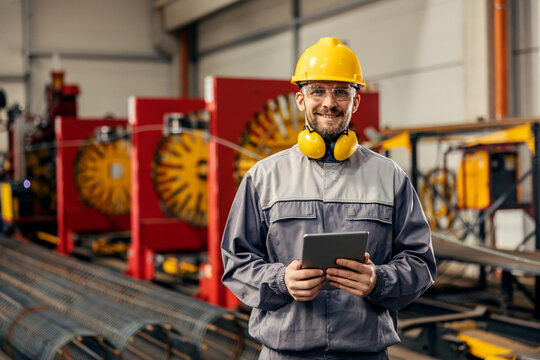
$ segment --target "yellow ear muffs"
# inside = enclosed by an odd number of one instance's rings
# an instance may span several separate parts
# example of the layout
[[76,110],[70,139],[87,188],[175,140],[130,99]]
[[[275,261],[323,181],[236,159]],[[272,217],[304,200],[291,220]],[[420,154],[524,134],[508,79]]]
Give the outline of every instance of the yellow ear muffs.
[[318,159],[324,156],[326,150],[326,146],[324,140],[320,134],[309,128],[305,127],[299,134],[297,139],[300,151],[310,158],[314,159]]
[[[326,145],[324,140],[320,134],[306,126],[298,135],[298,143],[300,151],[310,158],[315,159],[320,159],[325,155],[326,149]],[[356,150],[358,145],[357,135],[351,130],[345,130],[338,138],[333,147],[333,152],[334,158],[338,161],[343,161],[350,157]]]
[[354,131],[350,130],[345,130],[345,132],[339,137],[334,146],[334,158],[338,161],[343,161],[350,157],[356,150],[358,146],[357,136]]

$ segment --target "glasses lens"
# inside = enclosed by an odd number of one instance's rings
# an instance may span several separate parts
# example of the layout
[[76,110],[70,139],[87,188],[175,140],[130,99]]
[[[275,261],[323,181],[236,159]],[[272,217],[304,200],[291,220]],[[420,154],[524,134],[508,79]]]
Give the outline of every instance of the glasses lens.
[[328,92],[331,92],[334,98],[339,101],[348,100],[353,96],[354,89],[350,87],[344,86],[340,86],[328,87],[317,85],[307,85],[306,88],[306,95],[310,98],[316,100],[323,100],[328,94]]

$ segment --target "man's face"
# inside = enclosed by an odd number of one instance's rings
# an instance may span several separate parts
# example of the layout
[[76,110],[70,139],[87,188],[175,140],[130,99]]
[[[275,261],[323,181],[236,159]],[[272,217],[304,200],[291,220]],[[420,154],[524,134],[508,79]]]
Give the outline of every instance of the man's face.
[[313,82],[302,87],[301,91],[296,93],[296,100],[298,108],[305,113],[306,121],[308,125],[326,139],[331,139],[345,130],[349,125],[352,115],[358,108],[360,101],[360,96],[353,87],[346,83],[334,82]]

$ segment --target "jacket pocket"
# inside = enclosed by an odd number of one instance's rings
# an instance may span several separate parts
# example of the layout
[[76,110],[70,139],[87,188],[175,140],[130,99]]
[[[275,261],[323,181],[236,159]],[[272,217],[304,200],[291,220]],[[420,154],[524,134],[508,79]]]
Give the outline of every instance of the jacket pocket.
[[393,206],[376,203],[356,203],[354,204],[348,204],[345,215],[345,222],[348,229],[365,231],[369,232],[369,237],[366,251],[370,254],[370,259],[376,264],[381,264],[389,262],[393,255]]
[[348,204],[347,207],[346,220],[354,221],[367,220],[377,221],[383,223],[388,224],[392,224],[393,208],[394,207],[386,205],[375,203],[370,203],[366,204],[363,203],[359,204]]
[[266,239],[266,243],[268,255],[271,262],[280,262],[287,265],[294,259],[300,260],[302,256],[302,247],[304,234],[321,232],[318,226],[320,223],[317,219],[316,207],[312,202],[306,201],[285,201],[276,203],[269,210],[268,216],[269,222],[269,228]]
[[270,209],[269,216],[270,223],[274,223],[281,220],[294,219],[315,219],[316,216],[313,204],[310,202],[304,202],[297,201],[293,202],[283,202],[277,203]]

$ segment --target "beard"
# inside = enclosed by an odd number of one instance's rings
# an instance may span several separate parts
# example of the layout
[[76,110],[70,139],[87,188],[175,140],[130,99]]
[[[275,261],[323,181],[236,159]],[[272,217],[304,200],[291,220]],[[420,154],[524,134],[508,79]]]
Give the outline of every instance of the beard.
[[[348,128],[350,121],[350,114],[346,114],[342,111],[339,111],[335,106],[333,108],[325,110],[315,110],[312,112],[306,112],[306,119],[310,127],[318,133],[326,140],[331,141],[341,134]],[[320,122],[316,115],[330,115],[342,117],[340,122],[330,126],[326,126]]]

